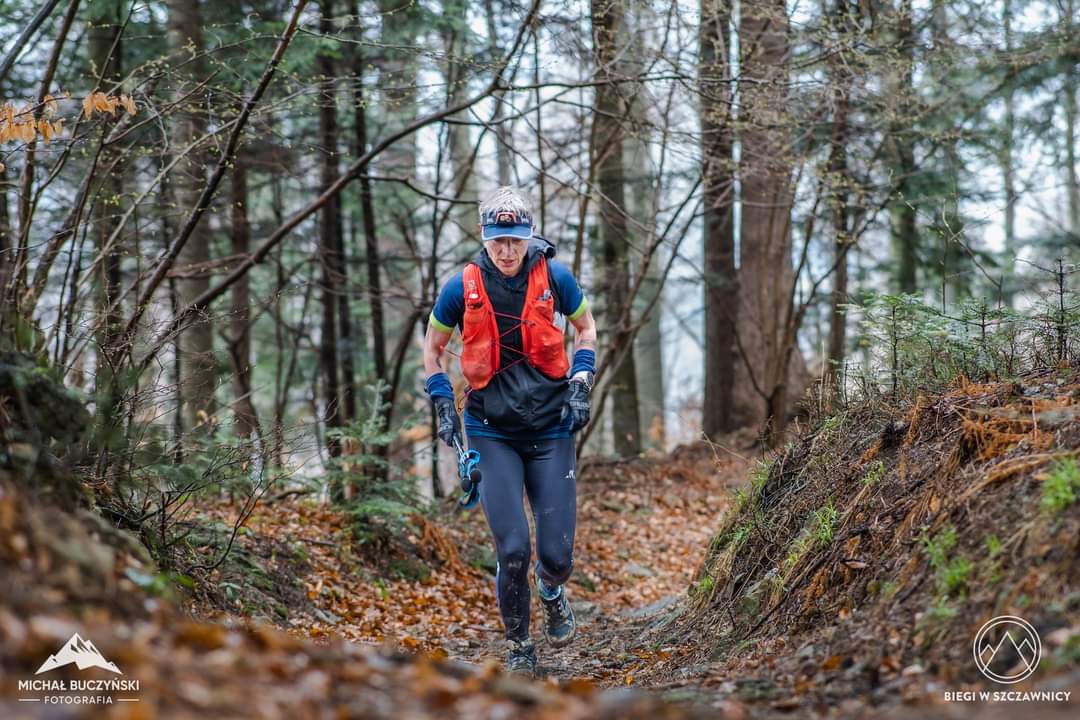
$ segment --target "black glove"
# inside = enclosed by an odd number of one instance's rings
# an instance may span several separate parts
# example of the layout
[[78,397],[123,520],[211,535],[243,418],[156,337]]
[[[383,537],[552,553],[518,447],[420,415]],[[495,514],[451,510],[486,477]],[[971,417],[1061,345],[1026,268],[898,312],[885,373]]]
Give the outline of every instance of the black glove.
[[590,408],[589,393],[591,392],[593,377],[593,373],[578,373],[570,381],[567,401],[562,409],[561,420],[565,420],[568,416],[572,418],[570,431],[573,433],[586,426],[590,419]]
[[445,397],[436,397],[431,399],[436,408],[438,417],[438,435],[449,447],[454,448],[455,439],[459,445],[464,446],[460,420],[453,399]]

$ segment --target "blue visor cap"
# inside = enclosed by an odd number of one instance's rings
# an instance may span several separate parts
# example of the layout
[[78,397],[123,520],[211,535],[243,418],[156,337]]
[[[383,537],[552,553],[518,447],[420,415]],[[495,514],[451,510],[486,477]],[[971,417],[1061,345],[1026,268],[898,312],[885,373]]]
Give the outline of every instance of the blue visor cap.
[[481,220],[481,238],[485,241],[503,237],[512,237],[526,240],[532,238],[532,218],[529,213],[500,210],[493,210],[483,213]]

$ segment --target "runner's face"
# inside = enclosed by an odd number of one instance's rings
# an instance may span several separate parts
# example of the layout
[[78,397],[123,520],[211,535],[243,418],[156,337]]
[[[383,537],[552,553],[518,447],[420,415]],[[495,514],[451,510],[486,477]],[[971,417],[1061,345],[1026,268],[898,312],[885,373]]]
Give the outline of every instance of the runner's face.
[[489,240],[484,243],[488,255],[503,275],[509,277],[515,276],[521,268],[527,251],[528,241],[524,239],[504,237]]

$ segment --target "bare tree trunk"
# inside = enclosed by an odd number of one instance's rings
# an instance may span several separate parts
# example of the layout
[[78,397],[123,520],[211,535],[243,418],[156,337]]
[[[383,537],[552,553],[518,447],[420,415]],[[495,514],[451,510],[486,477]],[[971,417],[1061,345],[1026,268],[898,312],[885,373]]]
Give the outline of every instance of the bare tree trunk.
[[[92,193],[96,200],[91,214],[96,257],[104,257],[95,283],[97,312],[106,314],[97,337],[95,369],[96,420],[99,433],[97,446],[103,449],[99,466],[103,471],[108,463],[109,450],[118,449],[122,436],[119,406],[122,393],[113,365],[118,350],[117,346],[122,327],[122,319],[115,305],[120,295],[121,280],[120,261],[122,251],[117,242],[111,250],[106,251],[106,243],[114,229],[119,206],[113,201],[123,193],[122,170],[116,163],[118,150],[106,148],[101,157],[101,167],[110,168]],[[88,47],[92,73],[100,76],[102,89],[110,92],[122,76],[122,56],[120,40],[122,4],[114,1],[93,6],[98,12],[89,20]],[[108,133],[110,125],[106,122],[101,133]],[[72,242],[78,236],[72,233]]]
[[[829,77],[832,88],[833,121],[828,162],[828,176],[830,207],[833,229],[833,259],[835,267],[831,297],[829,334],[826,360],[824,370],[825,387],[836,397],[840,392],[841,372],[846,356],[846,313],[843,306],[848,302],[848,272],[846,256],[849,244],[853,242],[849,227],[849,171],[847,157],[850,105],[848,95],[851,79],[846,58],[835,56],[829,61]],[[835,10],[830,13],[828,0],[823,1],[823,13],[833,16],[838,40],[835,46],[844,47],[854,28],[849,4],[844,0],[835,0]]]
[[[463,122],[451,122],[447,129],[447,150],[451,163],[452,171],[450,187],[455,194],[462,198],[472,198],[477,196],[475,176],[471,154],[472,144],[470,129],[465,123],[469,114],[464,112],[451,119]],[[468,45],[469,34],[455,29],[454,33],[444,33],[444,42],[451,60],[445,66],[446,79],[449,86],[448,103],[452,105],[463,101],[468,95],[466,65],[452,58],[469,57],[473,49]],[[474,205],[460,204],[450,213],[458,230],[458,240],[463,241],[475,233],[477,220]],[[446,4],[446,10],[464,11],[464,4],[454,5]],[[486,0],[486,4],[490,6],[491,0]],[[497,147],[503,148],[500,142]]]
[[[172,344],[173,358],[172,370],[175,393],[175,401],[176,407],[173,418],[172,431],[173,450],[173,464],[181,464],[184,460],[184,421],[182,409],[183,405],[183,364],[181,360],[180,342],[178,337]],[[174,317],[178,314],[180,306],[178,284],[175,279],[169,277],[168,282],[170,306],[171,313]]]
[[[464,100],[468,94],[468,65],[457,59],[469,57],[475,48],[470,47],[468,32],[461,29],[453,19],[467,7],[464,1],[444,3],[445,23],[448,29],[444,31],[443,39],[448,59],[444,70],[449,89],[447,101],[450,106]],[[446,151],[450,160],[451,171],[447,191],[450,195],[464,199],[477,197],[470,127],[464,123],[468,118],[468,113],[458,113],[447,126]],[[447,452],[442,451],[443,444],[437,437],[437,414],[432,406],[430,417],[432,424],[430,447],[432,455],[432,484],[434,497],[440,498],[446,495],[442,480],[444,476],[452,481],[455,463]],[[464,244],[476,231],[477,215],[474,205],[460,204],[451,209],[449,216],[456,230],[450,239]],[[435,292],[437,248],[433,246],[430,267],[431,292]],[[444,363],[453,363],[452,357],[448,355],[444,357]],[[485,7],[490,14],[491,1],[487,0]],[[504,149],[501,143],[497,143],[498,152],[503,153]]]
[[[177,465],[183,463],[185,452],[183,441],[185,432],[184,413],[184,371],[181,355],[181,334],[176,334],[170,344],[172,355],[172,374],[174,405],[172,428],[173,455],[171,460]],[[162,178],[161,192],[155,205],[160,219],[160,231],[163,238],[172,237],[173,227],[171,211],[171,201],[174,195],[168,174]],[[181,309],[178,281],[175,277],[169,277],[167,281],[170,315],[175,320]],[[164,164],[169,158],[161,158],[160,162]]]
[[[322,209],[320,215],[319,253],[321,272],[320,287],[323,313],[319,352],[324,394],[324,416],[327,433],[326,446],[330,457],[337,457],[342,453],[339,440],[331,436],[331,431],[342,426],[341,399],[338,360],[336,312],[338,308],[338,279],[336,275],[338,237],[339,201],[336,195]],[[334,97],[334,59],[328,53],[320,53],[317,62],[322,87],[319,97],[319,136],[323,155],[319,193],[325,192],[337,179],[338,171],[336,156],[337,127]],[[332,33],[333,0],[321,0],[321,29],[324,34]],[[335,499],[341,499],[339,488]]]
[[[270,457],[274,467],[280,469],[284,464],[284,446],[285,440],[284,423],[292,374],[296,361],[296,349],[294,348],[287,366],[285,349],[282,293],[278,293],[274,300],[274,331],[275,345],[279,349],[275,356],[275,386]],[[280,173],[272,172],[270,181],[271,189],[271,210],[276,224],[280,226],[284,216],[283,179]],[[285,272],[280,259],[280,249],[276,266],[279,287],[284,285]],[[311,293],[311,283],[307,283],[304,311]],[[272,131],[274,124],[274,118],[267,118],[268,132]],[[305,317],[307,312],[302,312],[301,317]]]
[[[371,181],[366,176],[366,172],[359,180],[366,267],[366,291],[371,323],[372,352],[375,379],[383,383],[389,383],[384,308],[381,273],[381,262]],[[368,139],[367,120],[363,82],[364,72],[364,60],[360,45],[353,49],[354,93],[353,100],[356,154],[360,155],[367,150]],[[365,468],[364,476],[380,478],[385,476],[385,468],[377,463]],[[388,447],[380,446],[373,449],[373,454],[384,461],[388,455]],[[390,410],[389,406],[384,410],[383,427],[387,422]],[[384,387],[379,400],[385,401],[388,388]],[[354,14],[359,16],[359,3],[354,3]]]
[[[333,248],[327,257],[333,295],[337,303],[337,350],[340,367],[340,382],[341,404],[338,414],[339,426],[345,426],[356,417],[355,372],[355,349],[353,345],[353,333],[351,296],[348,280],[348,264],[345,250],[341,196],[337,195],[327,205],[321,216],[325,247]],[[324,189],[336,182],[340,175],[338,163],[339,126],[337,116],[337,94],[336,63],[332,56],[325,54],[319,57],[320,73],[325,84],[320,111],[320,133],[324,152],[323,177]],[[333,0],[322,0],[322,32],[328,35],[333,33]]]
[[[213,322],[207,313],[184,328],[179,340],[182,366],[185,425],[189,432],[204,436],[212,433],[212,418],[217,409],[214,394],[217,381],[217,370],[213,347]],[[203,42],[199,0],[169,0],[168,36],[171,51],[179,56],[196,55],[184,66],[185,76],[200,82],[206,77],[205,64],[201,58]],[[209,278],[204,269],[211,257],[210,238],[206,222],[199,222],[178,257],[181,267],[187,269],[191,276],[180,280],[178,286],[180,305],[185,307],[210,288]],[[175,205],[181,213],[186,213],[196,206],[206,181],[206,162],[204,153],[197,150],[190,153],[178,164],[173,185]],[[203,97],[198,92],[179,108],[173,128],[173,148],[183,148],[206,132],[206,119],[200,106]],[[183,97],[188,91],[184,83],[175,90],[176,97]]]
[[731,7],[727,0],[702,0],[699,39],[700,66],[698,83],[701,100],[702,149],[704,209],[703,228],[705,287],[705,387],[701,429],[709,439],[734,429],[733,404],[733,388],[735,373],[735,335],[738,312],[739,286],[735,263],[735,241],[733,217],[735,164],[733,158],[731,70],[730,65],[730,35]]
[[795,281],[791,259],[791,208],[793,199],[789,99],[787,91],[788,25],[784,0],[771,0],[766,3],[741,5],[740,22],[740,115],[747,118],[747,128],[741,136],[742,219],[740,245],[740,278],[741,300],[738,334],[751,362],[743,364],[743,371],[754,373],[765,401],[763,410],[766,433],[770,441],[779,438],[786,424],[788,388],[791,378],[786,320],[791,312],[791,290]]
[[[629,110],[629,103],[621,97],[618,84],[603,84],[596,87],[596,111],[594,117],[597,137],[603,140],[594,159],[596,184],[600,194],[597,204],[603,276],[600,285],[603,289],[606,324],[611,333],[611,341],[606,352],[616,352],[632,339],[630,328],[619,326],[623,311],[629,301],[629,265],[628,228],[625,214],[624,167],[623,156],[625,132],[621,122]],[[626,456],[640,454],[641,446],[636,374],[633,352],[627,352],[623,361],[612,373],[612,412],[615,454]],[[592,0],[592,22],[595,59],[599,80],[620,76],[618,38],[624,21],[622,7],[617,0]]]
[[[367,296],[371,318],[372,350],[376,378],[385,379],[387,362],[383,304],[380,271],[380,257],[371,183],[365,173],[360,179],[360,196],[367,271]],[[363,56],[360,50],[355,50],[353,66],[356,77],[354,92],[355,150],[358,155],[365,151],[368,141],[367,123],[363,82]],[[354,12],[359,12],[358,6]]]
[[892,197],[890,203],[890,228],[896,272],[894,284],[897,292],[914,293],[917,289],[918,245],[917,211],[912,182],[916,170],[911,128],[905,124],[906,106],[914,98],[914,86],[913,82],[915,37],[913,29],[913,13],[911,0],[900,0],[900,12],[893,15],[895,37],[899,52],[899,62],[886,70],[887,97],[891,105],[889,113],[895,120],[890,124],[888,140],[892,164]]
[[[664,364],[661,325],[662,309],[664,304],[661,299],[654,307],[639,331],[634,345],[635,367],[641,369],[637,374],[637,395],[642,425],[640,429],[643,447],[663,451],[666,446]],[[657,256],[652,259],[635,301],[635,307],[641,306],[643,311],[652,298],[663,291],[659,266],[663,260]],[[634,203],[635,215],[650,223],[655,216],[649,205]],[[649,192],[647,187],[635,186],[639,200]]]
[[337,287],[339,304],[338,311],[339,341],[342,387],[342,425],[346,424],[356,418],[356,374],[355,365],[356,349],[354,345],[351,301],[353,294],[349,285],[348,262],[344,239],[341,204],[340,200],[333,203],[336,216],[335,252],[333,256],[334,264],[335,283]]
[[[9,271],[13,251],[11,219],[8,198],[8,191],[9,183],[6,166],[1,166],[0,171],[0,298],[2,298],[8,283]],[[6,326],[7,321],[0,317],[0,327]]]
[[[235,433],[238,438],[261,437],[257,414],[252,397],[251,370],[250,293],[249,278],[245,276],[236,283],[231,290],[230,349],[234,369],[233,378]],[[247,207],[248,203],[247,158],[238,153],[234,166],[231,182],[231,226],[232,254],[238,257],[248,256],[250,250],[250,227]]]
[[[1015,227],[1017,196],[1014,153],[1015,135],[1015,95],[1011,77],[1004,96],[1004,135],[1000,157],[1005,195],[1004,251],[1001,299],[1006,308],[1012,306],[1015,284],[1015,257],[1018,250]],[[1011,57],[1014,50],[1014,38],[1012,26],[1013,15],[1012,0],[1003,0],[1002,19],[1006,54]]]
[[[382,14],[381,40],[384,44],[380,64],[380,87],[386,106],[381,113],[388,126],[396,127],[412,121],[416,115],[417,90],[415,81],[417,69],[409,47],[416,41],[419,8],[408,0],[378,0],[379,9]],[[382,154],[378,162],[383,174],[414,179],[416,175],[416,134],[397,141]],[[415,200],[415,193],[396,183],[388,186],[392,200],[389,212],[399,218],[411,212],[410,203]]]
[[[963,236],[964,226],[960,211],[960,184],[961,160],[959,155],[957,135],[950,133],[941,140],[941,148],[945,161],[944,173],[946,188],[944,196],[939,202],[938,234],[942,241],[941,256],[942,307],[971,295],[971,274],[962,270],[970,265],[970,261],[961,243]],[[952,57],[956,52],[949,28],[946,0],[932,0],[931,37],[939,61],[933,65],[930,74],[937,96],[943,98],[953,97],[955,91],[950,85],[949,73],[943,68],[953,67]]]
[[[384,183],[376,188],[378,193],[373,204],[382,220],[375,225],[380,228],[391,228],[392,242],[383,241],[381,252],[377,259],[382,277],[380,302],[382,307],[382,319],[387,337],[394,332],[410,332],[411,303],[395,303],[395,297],[422,297],[413,262],[397,258],[409,258],[412,253],[408,236],[415,237],[419,214],[416,207],[428,201],[401,183]],[[425,26],[424,11],[412,0],[376,0],[382,16],[380,39],[384,46],[380,53],[378,85],[382,99],[379,115],[383,127],[391,130],[412,122],[417,116],[417,62],[412,47]],[[417,177],[417,135],[413,134],[394,142],[377,160],[378,174],[413,180]],[[385,370],[379,376],[391,386],[383,397],[392,404],[386,409],[385,419],[389,421],[393,415],[395,362],[384,341]],[[385,451],[388,458],[398,451],[411,452],[404,441],[397,441]]]
[[[634,314],[642,318],[633,349],[637,374],[637,396],[641,425],[639,429],[642,447],[663,451],[665,447],[664,369],[661,324],[664,302],[653,303],[652,311],[648,312],[649,305],[662,291],[661,270],[664,260],[657,252],[650,260],[639,289],[633,300]],[[624,159],[628,172],[625,184],[627,195],[627,207],[636,224],[628,228],[631,273],[636,277],[641,271],[646,249],[655,243],[657,202],[652,181],[653,162],[650,151],[655,132],[650,110],[655,106],[655,98],[643,82],[624,85],[624,92],[632,93],[629,103],[627,121],[632,131],[624,142]],[[649,5],[641,0],[633,0],[626,5],[630,14],[625,23],[626,31],[620,35],[620,44],[629,48],[623,71],[633,76],[642,76],[647,70],[648,28],[655,26],[656,18]]]
[[[843,197],[834,199],[833,218],[834,241],[833,246],[833,260],[836,266],[833,277],[833,285],[831,294],[829,335],[825,371],[825,385],[835,393],[839,392],[842,379],[842,370],[846,357],[846,311],[844,306],[848,303],[848,272],[846,256],[848,246],[852,241],[848,227],[847,198],[845,192]],[[838,127],[833,137],[847,134],[846,121],[847,108],[845,103],[843,110],[844,120],[837,119],[838,124],[843,123],[842,129]],[[844,150],[837,150],[835,145],[832,152],[843,156]],[[846,167],[836,172],[846,173]]]
[[[1073,245],[1080,244],[1080,180],[1078,180],[1076,151],[1077,137],[1077,105],[1078,83],[1075,67],[1075,58],[1066,62],[1064,73],[1064,96],[1063,101],[1066,123],[1064,140],[1066,153],[1066,183],[1068,218],[1068,230],[1072,237]],[[1076,10],[1074,0],[1066,0],[1062,9],[1061,23],[1063,31],[1062,37],[1076,37]]]
[[[496,144],[496,166],[498,185],[503,186],[511,184],[512,138],[504,121],[503,102],[504,92],[498,92],[493,95],[495,109],[492,118],[492,123],[495,128]],[[502,52],[498,37],[497,31],[503,20],[501,15],[497,16],[494,4],[495,0],[484,0],[485,17],[488,37],[488,48],[491,62],[495,62]]]

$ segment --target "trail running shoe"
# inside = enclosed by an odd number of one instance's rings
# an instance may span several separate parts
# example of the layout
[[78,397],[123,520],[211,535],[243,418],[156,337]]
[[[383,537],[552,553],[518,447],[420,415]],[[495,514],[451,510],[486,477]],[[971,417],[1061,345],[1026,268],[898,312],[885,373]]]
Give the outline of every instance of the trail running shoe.
[[506,667],[508,673],[530,677],[535,677],[537,658],[535,645],[531,639],[524,640],[507,640],[508,656]]
[[540,598],[545,610],[545,636],[552,647],[561,648],[571,643],[575,636],[576,630],[576,622],[563,586],[559,586],[558,595],[552,599],[547,599],[540,593]]

